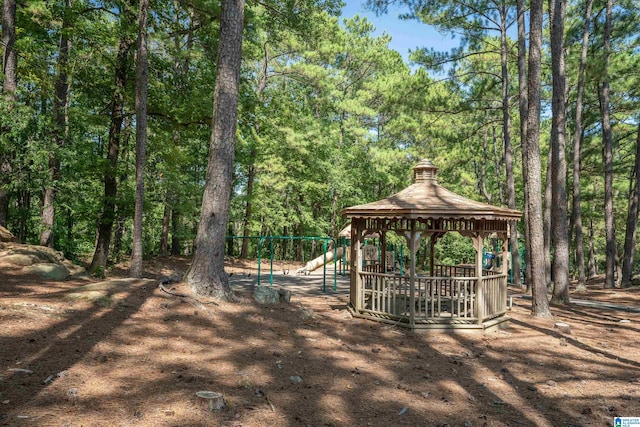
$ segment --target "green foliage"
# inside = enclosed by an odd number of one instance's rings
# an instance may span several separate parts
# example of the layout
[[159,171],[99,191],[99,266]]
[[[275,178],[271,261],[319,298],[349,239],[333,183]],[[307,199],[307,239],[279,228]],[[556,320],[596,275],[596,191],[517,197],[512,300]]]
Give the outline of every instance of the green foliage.
[[[440,169],[440,183],[470,198],[504,205],[504,173],[499,43],[497,30],[501,9],[506,12],[508,25],[513,25],[514,4],[467,1],[461,3],[402,1],[411,11],[404,17],[432,25],[447,34],[460,33],[461,46],[449,52],[438,52],[427,45],[412,52],[412,69],[389,47],[390,35],[375,36],[375,27],[366,18],[339,19],[340,1],[270,1],[247,4],[230,229],[235,235],[335,235],[345,224],[339,212],[345,207],[382,198],[399,191],[411,182],[411,168],[420,158],[430,158]],[[121,16],[136,13],[134,5],[118,1],[80,1],[27,2],[18,6],[19,89],[15,103],[0,99],[0,154],[11,157],[10,179],[2,184],[9,193],[9,227],[25,241],[37,242],[43,188],[49,183],[48,162],[54,151],[62,161],[56,201],[55,246],[74,258],[91,253],[104,192],[104,174],[119,36],[135,37],[135,26]],[[160,0],[152,5],[149,34],[149,120],[144,227],[145,255],[159,254],[165,210],[177,220],[169,224],[169,238],[175,238],[183,250],[190,247],[197,227],[208,154],[217,47],[219,1],[199,0],[194,3]],[[616,6],[614,48],[611,65],[615,152],[615,211],[625,213],[638,113],[638,11],[626,1]],[[602,15],[598,13],[590,43],[586,90],[582,181],[584,224],[593,220],[598,263],[604,262],[598,251],[604,247],[602,208],[602,167],[598,87],[601,76]],[[125,95],[123,135],[117,169],[118,185],[116,216],[121,232],[117,257],[129,253],[134,190],[133,55],[128,60],[129,83]],[[68,70],[70,85],[65,145],[54,146],[52,119],[58,46],[64,22],[70,22],[66,34],[72,41]],[[568,4],[567,53],[569,116],[573,115],[578,48],[583,22],[580,4]],[[472,262],[473,252],[469,239],[449,234],[437,244],[439,259],[452,264]],[[522,169],[519,137],[513,137],[517,206],[522,207]],[[517,93],[515,42],[508,39],[510,93]],[[511,133],[518,136],[517,98],[512,96]],[[542,148],[547,151],[549,127],[546,116],[542,125]],[[388,2],[382,0],[368,2],[383,13]],[[276,248],[293,258],[293,246],[280,245]],[[618,231],[624,228],[624,215],[616,214]],[[403,238],[395,235],[389,242],[404,245]]]

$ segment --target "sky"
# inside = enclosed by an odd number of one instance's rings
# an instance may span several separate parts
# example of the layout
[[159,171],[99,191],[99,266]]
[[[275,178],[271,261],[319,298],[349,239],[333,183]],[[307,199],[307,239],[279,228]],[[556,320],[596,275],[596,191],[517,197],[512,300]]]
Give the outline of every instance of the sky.
[[437,51],[448,51],[452,48],[458,46],[459,41],[447,36],[441,35],[432,27],[414,20],[400,20],[398,16],[403,13],[407,13],[407,10],[394,6],[390,6],[387,14],[376,17],[375,13],[368,11],[365,7],[366,0],[342,0],[347,4],[343,9],[343,18],[350,18],[356,15],[365,16],[376,28],[375,35],[380,35],[384,32],[390,35],[392,38],[390,45],[391,48],[401,53],[402,57],[408,62],[408,52],[417,48],[433,48]]

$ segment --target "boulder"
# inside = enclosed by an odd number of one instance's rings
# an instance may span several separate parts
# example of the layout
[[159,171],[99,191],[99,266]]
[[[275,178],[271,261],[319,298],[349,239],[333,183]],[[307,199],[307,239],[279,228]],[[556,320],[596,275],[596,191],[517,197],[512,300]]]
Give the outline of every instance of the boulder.
[[9,230],[2,226],[0,226],[0,242],[13,242],[15,241],[15,237]]
[[274,288],[265,286],[255,286],[254,297],[255,301],[261,304],[276,304],[280,302],[280,294],[278,290]]
[[18,253],[10,253],[10,254],[0,257],[0,263],[18,266],[29,266],[40,261],[37,257],[30,255]]
[[84,267],[77,265],[70,261],[65,259],[62,263],[67,269],[68,270],[70,275],[74,277],[82,276],[86,275],[86,270]]
[[64,280],[69,276],[69,272],[65,266],[60,264],[48,263],[37,263],[32,265],[24,267],[22,271],[29,274],[36,274],[46,279],[59,281]]
[[640,286],[640,274],[636,274],[638,275],[633,276],[630,282],[631,285],[634,286]]

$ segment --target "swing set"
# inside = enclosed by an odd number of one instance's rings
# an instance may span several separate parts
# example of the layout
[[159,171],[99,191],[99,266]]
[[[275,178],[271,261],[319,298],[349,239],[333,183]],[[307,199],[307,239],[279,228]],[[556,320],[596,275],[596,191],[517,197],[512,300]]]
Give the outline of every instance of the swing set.
[[[257,249],[257,285],[261,285],[261,267],[263,259],[262,254],[266,242],[268,243],[269,261],[269,284],[273,286],[274,258],[274,241],[292,242],[299,241],[301,245],[305,241],[310,241],[314,242],[318,241],[323,242],[323,285],[322,290],[326,293],[327,267],[327,255],[329,248],[329,243],[333,243],[333,255],[332,259],[335,260],[336,258],[337,245],[334,239],[329,237],[309,236],[226,236],[227,239],[253,239],[258,240]],[[283,275],[290,275],[290,266],[286,264],[285,260],[281,260],[281,264]],[[335,267],[333,277],[333,290],[337,290],[337,267]],[[304,263],[304,249],[302,253]],[[305,272],[305,275],[309,273]]]

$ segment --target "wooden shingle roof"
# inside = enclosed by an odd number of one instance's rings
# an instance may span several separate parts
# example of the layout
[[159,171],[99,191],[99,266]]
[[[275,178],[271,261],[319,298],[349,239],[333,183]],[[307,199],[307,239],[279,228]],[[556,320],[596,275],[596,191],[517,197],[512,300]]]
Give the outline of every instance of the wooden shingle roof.
[[507,220],[519,220],[523,214],[519,211],[496,206],[472,200],[459,195],[439,185],[437,181],[437,168],[428,160],[423,160],[414,167],[414,183],[401,191],[384,199],[370,203],[349,207],[340,213],[348,218],[358,217],[403,218],[445,219],[454,218],[466,219]]

